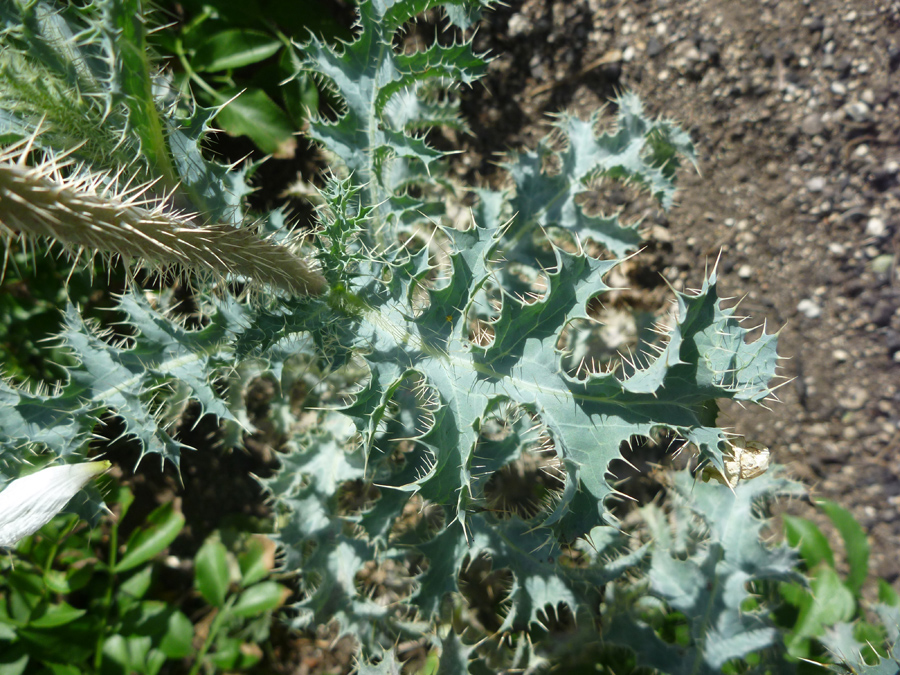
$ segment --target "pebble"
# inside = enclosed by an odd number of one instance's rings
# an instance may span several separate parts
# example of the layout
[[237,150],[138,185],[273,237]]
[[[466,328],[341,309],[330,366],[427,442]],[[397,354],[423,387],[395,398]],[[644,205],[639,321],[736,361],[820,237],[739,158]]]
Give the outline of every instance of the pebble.
[[847,361],[850,357],[849,353],[842,349],[835,349],[832,353],[832,357],[835,361],[839,362],[843,362]]
[[871,110],[867,104],[862,101],[855,101],[844,107],[849,117],[856,122],[865,122],[869,120],[871,116]]
[[812,436],[817,437],[827,437],[830,433],[828,426],[823,423],[819,422],[817,423],[813,423],[808,425],[806,429],[806,433]]
[[808,20],[804,20],[807,27],[810,32],[820,32],[824,30],[825,26],[824,20],[822,16],[815,16]]
[[868,392],[863,388],[859,386],[850,386],[843,397],[841,397],[840,404],[843,407],[849,410],[857,410],[862,408],[868,399]]
[[818,176],[810,179],[806,182],[806,186],[809,191],[813,193],[818,193],[822,192],[825,188],[827,183],[825,177]]
[[847,91],[847,87],[842,82],[836,81],[831,84],[830,88],[831,92],[838,96],[842,96],[846,95]]
[[900,332],[889,329],[886,333],[885,338],[885,345],[889,354],[893,357],[898,353],[900,353]]
[[660,225],[653,225],[651,232],[652,239],[664,243],[670,243],[672,240],[672,235],[669,229]]
[[881,298],[875,305],[870,314],[870,321],[878,327],[885,328],[889,326],[897,308],[896,302],[886,298]]
[[824,131],[824,125],[820,115],[814,114],[810,114],[805,116],[800,125],[801,131],[808,136],[814,136],[820,134]]
[[515,37],[527,33],[531,24],[528,18],[523,13],[517,13],[509,19],[507,31],[510,37]]
[[875,217],[869,219],[866,226],[865,231],[868,236],[877,237],[879,238],[884,236],[887,231],[886,225],[882,219]]
[[828,248],[829,252],[836,256],[842,256],[846,253],[846,249],[844,245],[840,243],[836,242],[832,242],[828,244]]
[[746,280],[751,278],[754,272],[753,268],[749,265],[744,264],[739,268],[737,273],[739,278]]
[[816,319],[821,315],[822,311],[821,307],[814,301],[810,299],[804,299],[799,302],[797,306],[798,311],[808,318],[811,319]]
[[876,274],[882,276],[889,274],[894,264],[894,256],[890,254],[884,254],[875,256],[871,263],[871,269]]

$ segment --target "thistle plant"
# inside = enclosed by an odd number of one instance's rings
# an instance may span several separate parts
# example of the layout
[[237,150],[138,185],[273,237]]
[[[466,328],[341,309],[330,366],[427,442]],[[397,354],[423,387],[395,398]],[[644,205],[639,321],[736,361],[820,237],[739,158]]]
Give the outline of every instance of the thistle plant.
[[[221,281],[195,285],[204,327],[190,330],[166,316],[162,295],[128,290],[116,304],[135,334],[126,343],[108,340],[68,306],[59,338],[74,356],[67,382],[51,394],[0,384],[0,461],[7,476],[17,473],[24,445],[59,456],[84,456],[97,417],[113,413],[144,452],[178,463],[183,447],[174,428],[190,400],[221,421],[221,442],[234,445],[251,426],[245,392],[261,376],[278,384],[268,407],[279,441],[280,470],[262,482],[271,496],[285,572],[297,573],[300,590],[288,619],[297,629],[327,625],[358,640],[362,671],[397,672],[393,649],[400,638],[435,647],[441,672],[530,669],[568,661],[607,662],[609,644],[626,647],[631,664],[672,672],[740,672],[782,664],[784,643],[772,615],[779,608],[778,583],[798,580],[795,549],[761,542],[769,502],[801,490],[768,464],[769,451],[717,425],[718,399],[757,405],[774,398],[777,336],[763,332],[752,341],[737,312],[718,296],[715,269],[696,291],[674,293],[674,311],[635,329],[633,342],[606,346],[597,310],[621,291],[612,280],[643,240],[637,225],[585,208],[582,195],[610,181],[628,182],[667,208],[673,205],[675,174],[695,157],[689,137],[671,120],[649,118],[635,94],[620,95],[611,129],[600,131],[601,117],[558,116],[552,134],[534,149],[507,157],[505,189],[463,188],[446,179],[446,156],[429,142],[429,132],[448,126],[464,129],[455,88],[475,81],[488,65],[466,33],[488,2],[390,0],[361,2],[354,42],[333,46],[315,38],[295,46],[296,77],[315,77],[340,104],[337,120],[313,119],[308,132],[330,160],[316,228],[301,256],[277,213],[251,216],[272,234],[263,240],[245,226],[245,172],[204,160],[198,147],[212,114],[150,88],[116,90],[117,75],[145,37],[121,0],[103,0],[80,12],[54,14],[43,3],[15,5],[21,25],[6,20],[22,60],[51,44],[28,22],[82,22],[53,54],[100,51],[104,76],[93,78],[110,114],[122,115],[121,145],[137,149],[138,157],[124,167],[95,166],[98,155],[60,146],[56,136],[37,134],[32,107],[16,119],[0,176],[0,216],[8,234],[47,237],[75,251],[103,251],[211,274]],[[637,447],[654,446],[695,456],[693,467],[664,480],[670,500],[624,519],[614,503],[627,497],[614,475]],[[424,12],[440,13],[455,36],[418,51],[400,49],[404,27]],[[221,289],[231,278],[262,282],[282,292],[243,303]],[[487,619],[475,612],[473,596],[490,590],[497,599]],[[144,64],[144,84],[165,80]],[[183,201],[198,215],[187,218],[176,205]]]

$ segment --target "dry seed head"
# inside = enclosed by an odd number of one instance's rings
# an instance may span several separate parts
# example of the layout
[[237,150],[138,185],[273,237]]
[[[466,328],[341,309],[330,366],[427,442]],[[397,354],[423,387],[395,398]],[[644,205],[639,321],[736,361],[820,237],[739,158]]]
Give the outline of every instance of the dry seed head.
[[0,151],[0,237],[26,242],[42,239],[60,243],[77,261],[84,251],[119,256],[127,261],[136,260],[154,269],[173,269],[219,279],[236,276],[297,295],[318,295],[327,288],[325,278],[287,247],[257,237],[253,232],[223,224],[196,225],[195,216],[172,207],[171,195],[157,196],[152,193],[154,182],[133,186],[119,182],[122,174],[94,173],[64,157],[45,157],[33,167],[26,163],[34,140],[33,136]]

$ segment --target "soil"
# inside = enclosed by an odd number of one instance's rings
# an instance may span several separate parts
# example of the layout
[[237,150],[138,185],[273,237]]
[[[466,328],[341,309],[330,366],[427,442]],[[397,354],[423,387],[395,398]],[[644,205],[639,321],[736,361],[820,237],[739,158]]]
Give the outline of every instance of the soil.
[[[644,224],[651,236],[638,261],[652,277],[667,279],[675,288],[699,288],[706,268],[717,264],[720,295],[742,298],[741,312],[779,335],[783,384],[770,410],[727,407],[719,421],[772,448],[775,459],[812,488],[812,497],[834,500],[850,510],[868,532],[872,547],[870,573],[900,585],[900,368],[900,286],[896,261],[900,236],[900,3],[888,0],[751,0],[524,0],[488,12],[475,46],[496,55],[482,84],[464,94],[464,112],[474,135],[459,137],[466,159],[457,168],[469,184],[495,180],[500,153],[535,144],[550,128],[550,114],[568,110],[587,117],[624,89],[638,93],[650,113],[677,119],[690,133],[697,149],[698,171],[682,170],[678,203],[667,215],[648,210]],[[812,508],[793,504],[792,509],[827,526]]]

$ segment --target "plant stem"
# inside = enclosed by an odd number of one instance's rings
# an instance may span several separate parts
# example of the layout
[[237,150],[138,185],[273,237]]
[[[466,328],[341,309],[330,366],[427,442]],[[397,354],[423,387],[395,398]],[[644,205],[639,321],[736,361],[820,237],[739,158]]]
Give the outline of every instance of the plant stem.
[[217,613],[212,622],[207,636],[200,650],[197,655],[189,675],[197,675],[203,664],[204,659],[229,613],[236,600],[236,596],[231,596]]
[[103,600],[102,617],[98,632],[94,658],[94,670],[99,673],[103,658],[103,650],[109,619],[116,576],[115,571],[117,560],[118,536],[118,522],[114,520],[110,529],[109,553],[107,566],[108,576],[108,581]]
[[73,519],[63,532],[60,533],[59,537],[55,538],[52,544],[44,566],[43,573],[44,589],[47,589],[47,579],[49,571],[52,569],[52,565],[58,551],[60,543],[72,532],[77,524],[77,520]]
[[227,99],[214,89],[207,83],[195,72],[191,66],[183,47],[182,41],[179,38],[175,43],[175,48],[176,54],[186,74],[190,80],[194,82],[217,103],[224,103]]

